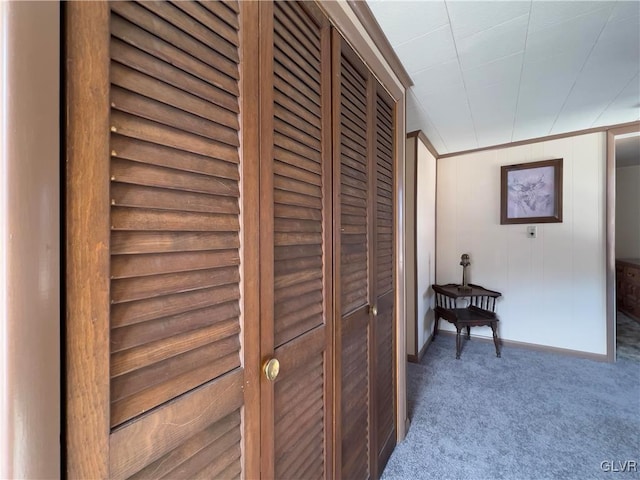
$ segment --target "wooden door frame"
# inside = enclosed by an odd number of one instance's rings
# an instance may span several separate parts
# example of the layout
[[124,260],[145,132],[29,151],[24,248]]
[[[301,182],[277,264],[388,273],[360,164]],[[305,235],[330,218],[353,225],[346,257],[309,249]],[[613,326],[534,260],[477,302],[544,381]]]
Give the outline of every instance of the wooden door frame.
[[605,255],[606,263],[606,357],[608,362],[612,363],[616,361],[616,293],[615,262],[616,258],[615,245],[616,221],[615,217],[616,203],[616,173],[615,140],[616,136],[640,131],[640,121],[632,124],[609,128],[606,132],[606,247]]
[[61,365],[61,306],[64,294],[61,234],[64,208],[61,173],[64,143],[61,138],[60,69],[61,5],[55,1],[46,4],[30,2],[1,2],[0,7],[0,138],[0,331],[0,478],[53,478],[61,476],[61,409],[63,405]]

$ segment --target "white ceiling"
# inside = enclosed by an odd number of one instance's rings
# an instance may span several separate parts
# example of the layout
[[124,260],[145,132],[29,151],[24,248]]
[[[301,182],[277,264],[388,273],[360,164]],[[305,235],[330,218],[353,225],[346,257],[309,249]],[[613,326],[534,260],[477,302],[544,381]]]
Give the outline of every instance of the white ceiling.
[[407,131],[423,130],[439,154],[450,153],[596,127],[640,120],[640,1],[534,1],[384,0],[366,0],[370,8],[414,83],[407,96]]

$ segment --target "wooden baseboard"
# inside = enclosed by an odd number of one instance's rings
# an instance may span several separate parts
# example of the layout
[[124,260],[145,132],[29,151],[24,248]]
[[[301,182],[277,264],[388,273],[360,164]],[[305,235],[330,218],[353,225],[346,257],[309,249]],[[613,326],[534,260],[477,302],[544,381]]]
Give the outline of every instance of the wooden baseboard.
[[[528,350],[552,353],[588,359],[601,362],[609,362],[607,355],[562,348],[517,341],[500,339],[501,346],[514,347],[528,349]],[[474,339],[493,343],[492,337],[473,335],[470,336]],[[456,335],[456,331],[439,330],[438,335],[442,334],[454,336]]]
[[433,339],[433,334],[431,334],[425,342],[425,343],[418,353],[417,355],[407,355],[407,361],[413,363],[420,363],[425,354],[426,351]]

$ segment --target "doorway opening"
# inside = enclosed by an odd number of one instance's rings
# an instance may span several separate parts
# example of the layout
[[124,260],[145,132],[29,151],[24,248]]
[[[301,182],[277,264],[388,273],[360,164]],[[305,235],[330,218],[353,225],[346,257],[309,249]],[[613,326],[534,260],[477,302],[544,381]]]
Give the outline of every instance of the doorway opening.
[[638,208],[640,201],[640,126],[636,124],[609,130],[607,138],[607,236],[608,294],[607,345],[608,359],[613,362],[619,358],[627,358],[640,361],[640,212]]

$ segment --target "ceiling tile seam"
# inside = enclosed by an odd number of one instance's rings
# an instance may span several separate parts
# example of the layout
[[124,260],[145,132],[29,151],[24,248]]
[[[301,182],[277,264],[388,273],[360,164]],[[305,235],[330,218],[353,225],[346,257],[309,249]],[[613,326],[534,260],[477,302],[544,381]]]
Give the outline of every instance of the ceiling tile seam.
[[554,128],[556,123],[563,111],[575,87],[578,80],[581,76],[584,69],[588,63],[591,56],[595,48],[598,43],[601,36],[609,22],[614,11],[616,7],[612,7],[606,22],[605,21],[600,31],[587,56],[584,61],[582,66],[575,78],[570,90],[567,94],[564,101],[555,118],[547,134],[550,135]]
[[[428,113],[421,101],[415,94],[412,87],[410,90],[410,94],[413,95],[417,107],[421,109],[423,113],[433,128],[445,149],[448,153],[449,148],[443,138],[438,129],[435,123],[431,118]],[[441,151],[437,153],[442,153]]]
[[[640,70],[638,70],[635,75],[633,75],[629,81],[622,87],[618,93],[606,106],[594,121],[591,125],[591,127],[595,126],[600,118],[609,108],[622,94],[633,81],[637,81],[640,74]],[[636,104],[635,108],[637,109],[639,108]],[[639,112],[640,114],[640,109]]]
[[465,92],[466,102],[470,117],[472,121],[473,130],[477,148],[479,145],[478,138],[475,121],[473,117],[473,113],[471,109],[470,101],[466,83],[464,76],[456,39],[454,34],[451,22],[451,17],[449,11],[448,2],[449,0],[444,1],[446,13],[449,20],[450,33],[452,38],[457,60],[458,66],[462,80],[463,86]]
[[[560,21],[546,25],[544,27],[537,30],[534,33],[538,34],[548,29],[552,28],[556,28],[564,24],[580,18],[588,16],[605,9],[610,8],[615,9],[615,7],[611,7],[609,5],[601,7],[595,9],[572,16]],[[609,23],[611,19],[611,11],[607,21],[605,24]],[[625,0],[616,0],[615,4],[620,1],[627,1]]]
[[[447,60],[422,68],[411,73],[411,75],[417,75],[422,73],[428,70],[433,69],[440,66],[453,61],[455,60],[457,63],[457,58],[455,59],[451,59]],[[413,76],[412,79],[413,81]]]
[[[461,40],[465,40],[473,37],[490,31],[521,18],[526,16],[526,14],[518,15],[500,23],[493,25],[490,27],[468,35],[458,38]],[[452,34],[453,30],[451,19],[449,19],[449,23],[451,26]],[[528,14],[530,16],[531,9]],[[448,8],[447,13],[448,15]],[[445,3],[446,6],[446,0]],[[452,0],[447,0],[450,1]],[[454,37],[455,39],[455,34]]]
[[[463,72],[470,73],[474,70],[482,68],[498,62],[507,58],[514,56],[520,55],[525,53],[524,49],[522,50],[499,57],[487,62],[478,65],[473,67],[466,70],[463,69]],[[501,83],[501,80],[493,82],[496,83]],[[525,48],[526,50],[526,40],[525,42]]]
[[450,28],[450,24],[445,23],[435,28],[410,39],[397,44],[391,46],[395,49],[403,46],[407,44],[415,41],[431,34],[443,28],[449,26]]
[[531,19],[531,15],[532,7],[533,0],[530,0],[529,12],[529,16],[527,26],[527,32],[525,38],[524,50],[522,58],[521,67],[518,84],[518,90],[516,98],[516,103],[513,120],[512,126],[512,130],[510,138],[512,143],[514,140],[515,128],[516,124],[516,120],[518,116],[518,111],[522,81],[524,69],[525,61],[527,53],[527,46],[529,35],[529,31]]

